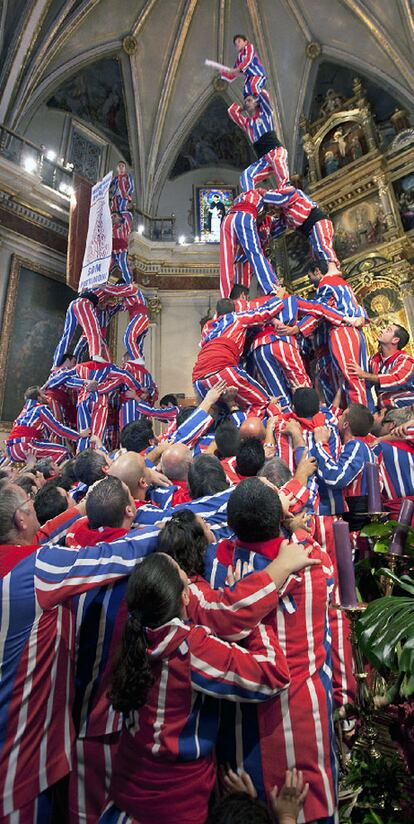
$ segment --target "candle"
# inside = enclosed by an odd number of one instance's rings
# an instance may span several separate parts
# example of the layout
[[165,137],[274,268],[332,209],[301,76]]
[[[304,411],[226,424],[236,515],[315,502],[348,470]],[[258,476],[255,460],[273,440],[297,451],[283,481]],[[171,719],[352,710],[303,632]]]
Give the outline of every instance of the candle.
[[342,520],[338,520],[333,523],[336,556],[337,562],[339,587],[341,606],[346,608],[350,607],[354,607],[358,605],[355,586],[355,575],[352,554],[352,549],[348,524]]
[[402,555],[406,536],[406,530],[404,527],[410,526],[411,524],[414,513],[414,501],[404,499],[401,506],[398,517],[398,526],[395,528],[389,548],[389,552],[396,555]]
[[373,513],[377,513],[382,512],[381,494],[379,478],[379,468],[377,464],[373,463],[366,463],[365,468],[368,491],[368,512]]

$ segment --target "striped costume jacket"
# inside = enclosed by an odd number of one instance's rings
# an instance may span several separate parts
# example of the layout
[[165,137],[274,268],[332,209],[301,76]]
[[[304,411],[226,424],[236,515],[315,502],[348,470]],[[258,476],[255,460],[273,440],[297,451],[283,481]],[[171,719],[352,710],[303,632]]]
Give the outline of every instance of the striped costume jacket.
[[[290,577],[279,592],[279,599],[275,609],[266,620],[276,631],[279,642],[287,658],[291,680],[291,685],[276,698],[259,707],[239,705],[234,708],[226,705],[222,707],[222,725],[218,748],[218,756],[221,763],[229,762],[235,767],[243,767],[251,776],[260,796],[264,799],[275,784],[282,787],[286,770],[295,766],[304,772],[304,779],[310,783],[310,790],[298,819],[300,823],[322,818],[333,822],[336,806],[336,766],[332,720],[332,697],[330,644],[331,640],[328,616],[328,607],[333,585],[333,569],[329,558],[307,533],[297,532],[294,540],[312,544],[312,557],[320,558],[321,564]],[[233,553],[233,564],[239,559],[252,570],[263,569],[278,553],[282,539],[275,539],[266,542],[248,545],[237,540]]]
[[379,376],[379,385],[376,386],[379,406],[394,406],[401,407],[410,405],[414,403],[414,359],[403,350],[400,350],[386,358],[382,358],[379,352],[369,359],[369,371]]
[[75,645],[74,618],[71,597],[103,584],[114,582],[129,574],[138,560],[152,550],[156,542],[157,530],[138,531],[135,536],[111,545],[106,544],[78,551],[54,546],[17,547],[5,545],[0,547],[0,671],[0,816],[17,811],[71,770],[71,750],[74,738],[71,708],[73,693],[73,679],[72,670]]

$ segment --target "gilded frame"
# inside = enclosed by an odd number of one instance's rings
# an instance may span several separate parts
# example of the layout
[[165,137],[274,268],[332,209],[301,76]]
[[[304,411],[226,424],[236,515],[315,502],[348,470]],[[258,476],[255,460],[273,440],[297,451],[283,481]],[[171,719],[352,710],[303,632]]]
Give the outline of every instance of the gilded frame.
[[3,425],[8,425],[12,423],[11,421],[4,421],[2,416],[4,403],[4,397],[7,373],[7,363],[15,314],[20,272],[22,268],[26,268],[34,272],[47,277],[66,286],[65,275],[60,276],[51,270],[32,260],[21,257],[17,254],[13,254],[11,259],[7,289],[4,306],[2,321],[2,327],[0,339],[0,423]]

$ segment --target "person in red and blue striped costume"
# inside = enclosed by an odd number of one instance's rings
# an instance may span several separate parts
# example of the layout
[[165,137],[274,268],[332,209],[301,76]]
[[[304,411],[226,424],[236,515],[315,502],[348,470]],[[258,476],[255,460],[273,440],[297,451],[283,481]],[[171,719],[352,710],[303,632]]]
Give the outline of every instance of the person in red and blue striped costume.
[[6,442],[6,451],[11,461],[18,462],[25,462],[30,452],[34,453],[37,459],[51,457],[57,464],[71,456],[66,446],[49,441],[50,432],[60,437],[77,442],[79,437],[78,432],[66,426],[54,417],[47,404],[47,397],[44,391],[38,386],[28,387],[25,393],[25,403],[20,414],[14,422]]
[[[331,636],[327,613],[334,582],[332,565],[328,556],[306,531],[298,530],[292,537],[292,542],[303,543],[310,551],[310,557],[320,562],[289,578],[279,590],[278,602],[265,620],[265,625],[275,629],[288,662],[291,678],[290,686],[274,699],[258,707],[244,705],[234,711],[230,705],[224,705],[222,711],[222,727],[218,743],[218,758],[221,763],[230,763],[233,768],[242,768],[250,774],[259,796],[265,800],[274,785],[280,786],[286,770],[296,764],[310,785],[301,818],[304,823],[322,820],[328,824],[334,824],[337,807],[337,768],[335,754],[335,739],[332,721],[333,706],[331,672]],[[225,566],[230,563],[233,567],[239,561],[248,571],[261,570],[282,551],[284,540],[279,533],[281,505],[275,489],[265,485],[256,477],[239,482],[230,498],[228,506],[228,521],[236,536],[235,541],[217,545],[217,558]]]
[[267,80],[267,75],[254,46],[246,37],[244,34],[236,34],[233,38],[233,42],[238,54],[233,69],[221,71],[221,78],[231,82],[237,77],[244,73],[246,79],[244,84],[243,95],[257,95],[263,88]]
[[376,387],[379,407],[386,406],[404,407],[414,404],[414,359],[403,349],[411,339],[406,329],[398,324],[392,323],[382,331],[378,339],[378,352],[371,357],[369,363],[369,371],[365,371],[355,362],[349,365],[350,372],[359,378],[367,381]]
[[244,100],[244,113],[242,107],[235,103],[228,108],[228,115],[245,133],[252,144],[257,160],[244,170],[240,178],[240,184],[243,192],[254,188],[256,184],[272,175],[276,178],[277,188],[282,188],[289,182],[288,154],[286,149],[278,139],[275,132],[274,116],[268,92],[262,88],[257,97],[248,94]]
[[227,388],[236,388],[238,397],[242,403],[247,405],[252,415],[263,416],[271,399],[256,380],[250,377],[246,371],[239,366],[244,347],[248,327],[261,324],[272,319],[283,307],[283,302],[275,296],[261,305],[236,313],[234,302],[228,299],[222,299],[216,304],[217,317],[204,325],[202,332],[201,349],[193,369],[192,378],[195,390],[204,398],[207,391],[223,381],[227,384]]
[[327,266],[323,260],[318,265],[314,265],[309,272],[310,281],[318,288],[314,300],[342,312],[354,321],[352,329],[346,326],[334,328],[330,325],[329,330],[329,340],[330,352],[338,370],[343,378],[347,403],[359,403],[373,410],[374,406],[370,385],[367,381],[356,374],[352,364],[357,364],[364,372],[368,372],[368,358],[365,338],[361,327],[369,322],[366,310],[358,302],[351,286],[340,274],[330,275],[327,271]]
[[0,613],[1,617],[0,650],[0,821],[5,824],[18,820],[22,824],[44,824],[49,820],[48,811],[52,789],[57,782],[70,772],[74,731],[71,710],[73,691],[72,671],[75,648],[75,614],[71,607],[71,598],[98,586],[113,583],[130,573],[138,560],[155,548],[158,530],[140,530],[118,542],[77,550],[47,545],[39,547],[35,537],[39,527],[32,500],[26,496],[23,490],[8,481],[1,483],[0,528]]

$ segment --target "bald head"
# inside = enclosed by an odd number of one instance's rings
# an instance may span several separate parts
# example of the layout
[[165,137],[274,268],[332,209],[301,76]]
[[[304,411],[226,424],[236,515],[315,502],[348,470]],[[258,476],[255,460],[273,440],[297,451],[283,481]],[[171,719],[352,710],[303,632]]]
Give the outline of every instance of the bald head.
[[137,453],[130,451],[122,454],[112,463],[108,470],[107,474],[117,478],[126,484],[132,495],[135,500],[144,500],[148,484],[146,479],[147,475],[145,461],[143,457]]
[[261,419],[257,417],[252,416],[247,418],[242,424],[240,428],[240,436],[242,439],[251,438],[255,438],[263,442],[264,442],[266,435],[265,428]]
[[192,462],[192,457],[191,450],[185,445],[181,443],[177,443],[170,446],[164,451],[161,460],[161,471],[171,480],[176,480],[187,481],[189,468]]

